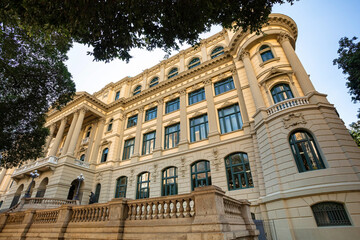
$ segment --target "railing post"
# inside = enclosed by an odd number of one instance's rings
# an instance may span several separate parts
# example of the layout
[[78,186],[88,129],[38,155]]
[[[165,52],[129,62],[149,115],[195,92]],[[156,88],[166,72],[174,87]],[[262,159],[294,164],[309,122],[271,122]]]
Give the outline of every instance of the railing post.
[[129,209],[128,208],[127,200],[123,198],[117,198],[109,202],[109,221],[106,226],[108,227],[117,228],[117,238],[115,239],[122,239],[124,228],[125,221],[128,216]]
[[67,227],[71,219],[72,215],[72,208],[73,207],[64,205],[60,207],[58,218],[56,224],[59,228],[59,232],[58,239],[64,239],[64,235],[67,229]]
[[1,233],[3,229],[6,224],[9,214],[10,213],[4,213],[0,215],[0,233]]
[[258,234],[256,228],[256,226],[252,219],[250,209],[250,202],[247,200],[239,200],[242,202],[241,207],[241,215],[244,220],[245,224],[246,224],[246,228],[251,236],[252,236],[256,237]]
[[31,209],[26,211],[25,210],[25,215],[22,223],[23,229],[23,231],[21,235],[21,240],[26,239],[26,236],[33,222],[33,218],[36,212],[36,211]]

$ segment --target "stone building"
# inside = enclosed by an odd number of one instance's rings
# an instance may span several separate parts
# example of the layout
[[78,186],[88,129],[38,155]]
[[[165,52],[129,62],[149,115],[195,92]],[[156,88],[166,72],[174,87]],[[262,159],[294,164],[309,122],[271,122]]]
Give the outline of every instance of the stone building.
[[46,157],[22,166],[17,169],[2,170],[0,174],[0,191],[3,209],[15,205],[24,194],[30,183],[29,173],[37,169],[40,174],[31,188],[32,197],[71,199],[76,195],[79,173],[84,175],[79,194],[82,204],[88,204],[90,192],[96,193],[94,200],[102,203],[121,197],[136,199],[158,197],[191,192],[195,187],[215,185],[226,191],[227,195],[237,199],[248,199],[251,203],[251,210],[255,218],[272,221],[278,239],[328,239],[333,238],[354,239],[359,235],[360,217],[360,153],[332,104],[327,101],[325,94],[316,91],[294,50],[298,31],[296,23],[286,15],[272,14],[268,25],[264,26],[260,35],[224,30],[202,41],[199,47],[187,49],[134,77],[127,77],[115,83],[110,83],[93,95],[79,91],[73,101],[60,111],[55,110],[49,111],[46,125],[51,132],[45,147]]

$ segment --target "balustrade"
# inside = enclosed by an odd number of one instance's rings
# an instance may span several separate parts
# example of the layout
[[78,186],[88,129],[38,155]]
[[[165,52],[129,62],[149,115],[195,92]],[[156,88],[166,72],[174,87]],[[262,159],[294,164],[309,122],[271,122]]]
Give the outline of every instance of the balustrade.
[[272,106],[267,109],[267,112],[269,116],[281,111],[287,109],[298,106],[302,105],[306,105],[309,104],[309,101],[307,97],[301,97],[297,98],[294,98],[283,101],[280,102]]
[[25,216],[25,213],[24,212],[21,212],[17,213],[13,213],[9,214],[9,216],[7,220],[7,224],[21,224]]
[[57,220],[59,214],[59,210],[48,210],[46,211],[38,211],[35,213],[33,223],[39,223],[37,224],[44,223],[55,223]]
[[70,221],[73,222],[94,222],[105,221],[109,221],[109,219],[110,209],[108,205],[91,205],[93,206],[85,207],[81,207],[81,206],[73,208],[72,216]]
[[19,168],[14,170],[13,175],[13,176],[19,174],[37,169],[49,163],[56,164],[57,164],[58,160],[58,158],[53,156],[49,156],[49,157],[44,158],[31,163],[25,165]]
[[77,159],[75,159],[74,162],[74,164],[85,168],[89,168],[90,166],[91,165],[87,162],[82,161]]

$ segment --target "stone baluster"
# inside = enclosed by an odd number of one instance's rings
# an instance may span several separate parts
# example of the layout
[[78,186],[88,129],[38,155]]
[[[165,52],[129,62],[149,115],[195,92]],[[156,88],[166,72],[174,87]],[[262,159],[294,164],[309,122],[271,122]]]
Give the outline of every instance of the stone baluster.
[[185,212],[186,213],[185,217],[191,217],[190,213],[191,209],[190,205],[191,199],[187,198],[189,199],[185,199],[186,203],[186,207]]
[[170,205],[171,201],[167,200],[166,202],[165,200],[166,207],[165,211],[165,215],[164,218],[170,218]]
[[179,211],[180,215],[178,216],[181,218],[185,217],[184,213],[184,209],[183,204],[184,203],[183,199],[178,200],[179,204],[180,202]]
[[54,144],[53,143],[51,150],[50,148],[49,156],[56,156],[56,154],[58,150],[61,140],[63,136],[64,131],[66,124],[67,119],[66,117],[61,120],[60,126],[55,139]]
[[158,219],[159,218],[158,215],[159,211],[158,207],[159,207],[157,200],[155,203],[154,201],[155,208],[154,215],[154,219]]
[[151,201],[149,204],[148,219],[152,219],[153,211],[153,204]]

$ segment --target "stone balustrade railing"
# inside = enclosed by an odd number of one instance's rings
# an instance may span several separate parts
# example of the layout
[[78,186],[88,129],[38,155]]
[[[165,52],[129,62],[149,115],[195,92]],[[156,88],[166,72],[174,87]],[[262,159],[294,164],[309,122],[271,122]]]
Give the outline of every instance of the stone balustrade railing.
[[[160,236],[164,239],[207,239],[210,235],[212,240],[237,239],[257,239],[258,232],[254,223],[251,218],[248,200],[238,200],[225,196],[225,192],[215,186],[197,187],[192,193],[154,198],[134,200],[119,198],[106,203],[81,206],[66,205],[50,210],[29,209],[21,212],[7,213],[0,214],[0,238],[19,239],[18,235],[23,238],[36,239],[40,236],[44,239],[78,239],[81,232],[81,239],[156,239]],[[35,198],[30,202],[36,202]]]
[[150,199],[134,200],[128,202],[128,220],[144,220],[157,219],[174,218],[178,218],[193,217],[195,213],[194,195],[189,194],[183,195],[178,195],[167,197]]
[[89,162],[86,162],[76,159],[74,160],[74,164],[85,168],[90,168],[90,166]]
[[34,205],[39,204],[44,205],[48,204],[55,205],[66,205],[64,204],[76,205],[76,200],[68,200],[53,198],[24,198],[25,204],[29,204]]
[[109,217],[110,211],[109,205],[105,204],[93,204],[95,205],[90,205],[86,207],[82,206],[73,207],[72,211],[71,222],[94,222],[105,221],[109,221]]
[[309,104],[309,101],[307,97],[298,97],[300,98],[296,98],[288,99],[284,101],[282,101],[268,108],[267,111],[268,115],[270,116],[274,114],[283,110],[298,106],[302,105],[306,105]]
[[13,176],[19,174],[29,171],[31,171],[43,166],[49,163],[56,164],[57,164],[58,160],[58,158],[54,156],[51,156],[44,158],[31,163],[25,165],[19,168],[14,170],[13,175]]

